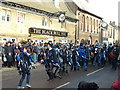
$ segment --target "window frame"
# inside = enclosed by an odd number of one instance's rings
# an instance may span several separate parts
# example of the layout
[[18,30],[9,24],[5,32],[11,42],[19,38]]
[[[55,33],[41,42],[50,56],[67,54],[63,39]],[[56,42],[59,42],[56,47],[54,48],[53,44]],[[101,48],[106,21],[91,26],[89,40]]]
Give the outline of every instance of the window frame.
[[47,27],[48,26],[47,21],[47,20],[44,16],[42,19],[42,26]]
[[98,19],[96,23],[97,23],[97,32],[96,31],[97,35],[99,33],[99,29],[98,28],[99,28]]
[[94,21],[94,32],[93,33],[97,32],[96,31],[96,27],[95,18]]
[[90,32],[91,34],[93,30],[92,29],[92,16],[90,19],[90,25],[91,29],[90,27]]
[[[5,22],[6,20],[6,16],[7,10],[6,9],[2,9],[2,14],[1,20]],[[4,10],[5,12],[3,12]],[[4,16],[3,14],[4,13]]]
[[64,28],[65,30],[66,26],[66,22],[61,22],[61,28]]
[[89,32],[89,17],[87,15],[87,27],[86,32]]
[[17,12],[17,23],[20,24],[24,24],[25,22],[25,13],[19,12]]
[[85,32],[85,16],[83,14],[82,19],[82,32]]
[[11,21],[11,11],[9,10],[8,9],[6,17],[6,21],[9,22]]

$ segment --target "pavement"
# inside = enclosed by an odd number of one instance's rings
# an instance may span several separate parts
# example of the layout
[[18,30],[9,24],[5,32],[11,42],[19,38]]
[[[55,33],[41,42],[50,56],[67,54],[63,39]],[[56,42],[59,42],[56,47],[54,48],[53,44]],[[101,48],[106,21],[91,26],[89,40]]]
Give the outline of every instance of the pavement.
[[[65,88],[63,89],[71,89],[69,88],[77,89],[77,87],[80,81],[84,81],[93,82],[97,83],[100,88],[110,88],[112,83],[118,78],[118,70],[115,71],[111,69],[111,65],[106,65],[106,66],[102,68],[98,68],[93,66],[88,66],[88,71],[84,71],[83,69],[77,70],[79,71],[71,71],[67,74],[63,74],[62,77],[62,79],[56,78],[50,81],[47,81],[48,77],[44,68],[44,65],[41,64],[37,66],[37,68],[32,70],[31,73],[31,79],[30,83],[33,89],[45,89],[45,90],[47,89],[52,90],[61,89]],[[17,86],[18,82],[20,78],[20,76],[16,70],[13,70],[9,72],[3,72],[2,75],[2,84],[3,90],[10,88],[11,88],[11,90],[15,89]],[[25,81],[23,84],[24,87],[25,83]]]

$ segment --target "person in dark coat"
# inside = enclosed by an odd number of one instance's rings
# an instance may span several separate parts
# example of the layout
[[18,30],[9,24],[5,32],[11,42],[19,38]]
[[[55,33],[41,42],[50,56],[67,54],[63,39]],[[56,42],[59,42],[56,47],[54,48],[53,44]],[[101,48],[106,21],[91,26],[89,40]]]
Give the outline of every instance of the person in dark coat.
[[117,63],[116,54],[115,56],[116,50],[114,48],[113,50],[110,54],[110,57],[112,65],[112,69],[115,70],[117,69]]
[[[2,43],[0,43],[0,65],[1,67],[4,63],[3,59],[2,58]],[[1,68],[0,67],[0,69],[1,69]]]
[[0,56],[2,60],[2,66],[5,67],[7,66],[7,60],[5,56],[5,48],[4,44],[1,43],[0,48],[0,53],[1,55]]
[[52,80],[54,78],[52,68],[52,64],[51,60],[50,56],[51,58],[50,47],[45,47],[45,53],[44,51],[45,57],[44,61],[45,69],[49,78],[48,81]]
[[[25,78],[26,77],[26,87],[31,88],[31,85],[29,84],[30,83],[30,75],[32,75],[30,74],[30,70],[32,68],[32,65],[33,65],[33,61],[32,61],[31,53],[30,50],[26,50],[25,48],[24,51],[21,52],[20,54],[17,56],[17,60],[18,60],[18,71],[20,75],[22,75],[21,79],[20,79],[17,89],[24,89],[24,87],[22,87],[22,84]],[[27,77],[26,77],[27,76]]]
[[12,65],[15,66],[16,65],[15,56],[14,50],[15,48],[15,43],[14,42],[10,42],[10,45],[12,49],[12,59],[13,57]]
[[53,71],[55,79],[57,77],[59,77],[61,80],[61,77],[58,72],[59,72],[60,68],[59,61],[58,62],[58,57],[57,53],[58,55],[56,48],[56,46],[50,47],[53,49],[50,50],[51,54],[52,66],[53,66],[52,69],[55,68],[55,69],[54,73]]
[[78,47],[78,52],[80,56],[80,60],[82,60],[82,63],[85,71],[87,71],[87,67],[86,62],[87,58],[86,60],[86,51],[85,47],[81,44],[79,48]]
[[20,53],[20,51],[17,45],[14,50],[15,58],[15,64],[18,68],[18,64],[17,57]]
[[13,65],[13,50],[10,44],[10,42],[8,42],[7,44],[6,42],[5,51],[5,56],[7,60],[7,66],[10,67]]
[[78,70],[77,69],[77,59],[76,55],[77,55],[76,51],[73,47],[72,51],[72,55],[73,67],[74,71]]
[[68,63],[68,54],[67,47],[64,47],[64,49],[62,51],[63,65],[63,72],[66,72],[67,74],[68,70],[67,71]]
[[87,66],[88,64],[88,63],[90,60],[91,49],[89,45],[86,45],[86,58],[88,59],[87,62]]
[[110,53],[112,52],[113,48],[112,44],[109,44],[108,50],[107,55],[108,53],[107,57],[108,55],[108,61],[110,65],[112,62],[111,58],[110,57]]
[[92,82],[80,81],[78,85],[78,89],[76,90],[98,90],[99,86],[94,82]]

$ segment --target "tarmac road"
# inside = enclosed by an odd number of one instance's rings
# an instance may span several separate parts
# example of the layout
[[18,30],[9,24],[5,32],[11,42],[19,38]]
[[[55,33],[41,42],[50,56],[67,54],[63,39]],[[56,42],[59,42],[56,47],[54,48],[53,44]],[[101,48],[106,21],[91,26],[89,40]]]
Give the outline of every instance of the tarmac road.
[[[77,88],[78,85],[80,81],[83,81],[96,82],[100,88],[110,88],[113,81],[118,78],[118,70],[114,71],[115,70],[112,70],[110,65],[106,65],[105,67],[101,68],[99,68],[92,66],[89,65],[88,67],[88,71],[83,71],[85,70],[81,69],[77,71],[71,71],[67,74],[62,75],[62,79],[56,78],[50,81],[47,81],[48,77],[45,70],[44,71],[44,67],[43,65],[39,65],[38,67],[37,65],[37,68],[31,71],[31,79],[30,83],[33,89],[34,88],[40,89],[46,88],[50,89],[73,88]],[[12,71],[3,72],[2,75],[2,88],[4,88],[3,90],[7,89],[8,88],[16,88],[19,80],[20,79],[20,75],[19,77],[18,73],[16,69]],[[25,81],[23,84],[24,87],[25,83]]]

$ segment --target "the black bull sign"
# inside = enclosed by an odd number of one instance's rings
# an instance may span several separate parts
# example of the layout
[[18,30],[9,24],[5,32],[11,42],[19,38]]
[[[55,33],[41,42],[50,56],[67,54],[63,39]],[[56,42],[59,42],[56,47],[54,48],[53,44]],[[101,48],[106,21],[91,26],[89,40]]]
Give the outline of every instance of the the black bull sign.
[[29,28],[29,32],[30,34],[34,34],[47,35],[54,36],[63,37],[67,37],[68,36],[68,32],[64,32],[52,30],[48,30],[40,28]]

